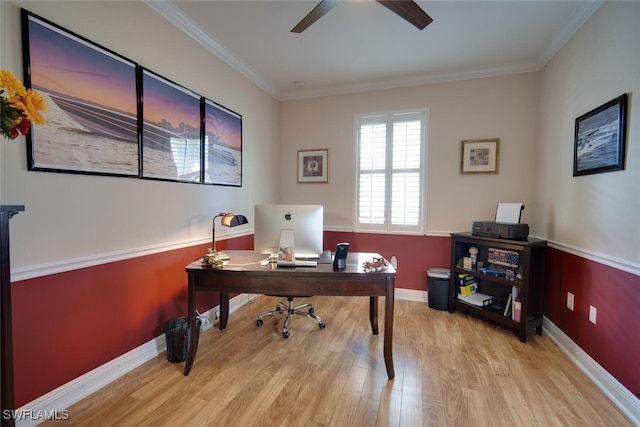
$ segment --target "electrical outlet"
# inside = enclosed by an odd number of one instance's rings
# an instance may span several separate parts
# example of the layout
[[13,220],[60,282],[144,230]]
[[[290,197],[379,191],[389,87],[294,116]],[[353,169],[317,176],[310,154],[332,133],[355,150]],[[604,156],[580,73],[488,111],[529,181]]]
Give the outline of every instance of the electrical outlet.
[[597,310],[594,306],[590,305],[589,314],[589,321],[593,323],[594,324],[596,324]]
[[570,292],[568,292],[567,295],[567,308],[571,310],[572,311],[574,311],[574,294],[573,294]]

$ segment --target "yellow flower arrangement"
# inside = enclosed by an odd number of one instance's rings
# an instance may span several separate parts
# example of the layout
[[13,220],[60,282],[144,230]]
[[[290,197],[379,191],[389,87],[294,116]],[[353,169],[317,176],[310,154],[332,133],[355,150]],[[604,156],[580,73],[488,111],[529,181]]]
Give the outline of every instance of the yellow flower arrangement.
[[46,121],[40,111],[46,111],[47,107],[46,103],[41,94],[32,89],[26,89],[13,73],[4,70],[0,70],[0,133],[5,137],[12,140],[21,134],[26,135],[30,128],[31,123],[39,125],[44,125]]

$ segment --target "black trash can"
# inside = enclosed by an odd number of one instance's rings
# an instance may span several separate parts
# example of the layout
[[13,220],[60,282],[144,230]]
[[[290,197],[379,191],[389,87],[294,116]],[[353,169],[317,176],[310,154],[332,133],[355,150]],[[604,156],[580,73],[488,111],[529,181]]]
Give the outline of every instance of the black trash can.
[[[188,342],[189,340],[189,335],[188,320],[185,316],[167,321],[165,328],[165,334],[167,350],[167,357],[168,361],[173,363],[182,362],[186,360]],[[197,329],[197,333],[199,334],[201,323],[201,319],[196,319]]]
[[427,280],[428,302],[430,308],[441,310],[448,310],[450,276],[450,270],[443,268],[430,268],[427,272]]

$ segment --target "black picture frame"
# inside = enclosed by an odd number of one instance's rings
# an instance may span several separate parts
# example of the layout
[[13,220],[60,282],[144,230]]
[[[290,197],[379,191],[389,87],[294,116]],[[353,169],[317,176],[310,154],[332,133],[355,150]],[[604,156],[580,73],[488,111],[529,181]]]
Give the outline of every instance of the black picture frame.
[[21,8],[22,37],[25,85],[40,91],[49,106],[45,114],[47,126],[32,127],[27,136],[27,150],[28,170],[133,177],[139,177],[138,96],[137,64],[110,50],[90,41],[28,11]]
[[210,184],[242,187],[242,116],[235,112],[208,99],[204,98],[203,104],[204,138],[203,149],[203,184]]
[[623,170],[624,166],[626,147],[626,129],[627,93],[620,96],[577,118],[575,122],[573,176],[578,176],[612,171]]
[[26,10],[21,9],[25,85],[41,92],[50,109],[45,113],[46,126],[32,127],[27,136],[27,150],[28,170],[116,176],[242,187],[242,119],[241,115],[157,74],[114,52]]
[[142,120],[140,132],[141,138],[140,169],[142,178],[195,183],[202,183],[202,107],[201,96],[143,67],[139,67],[142,98],[140,107]]

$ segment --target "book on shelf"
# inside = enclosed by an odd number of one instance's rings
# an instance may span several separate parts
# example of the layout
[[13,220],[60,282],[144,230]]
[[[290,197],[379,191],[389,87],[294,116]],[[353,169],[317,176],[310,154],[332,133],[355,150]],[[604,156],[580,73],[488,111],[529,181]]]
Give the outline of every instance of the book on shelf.
[[460,287],[460,291],[461,295],[466,296],[468,296],[476,293],[477,291],[477,285],[475,282],[467,285],[463,286]]
[[510,293],[506,300],[506,302],[503,315],[504,316],[506,317],[510,315],[511,311],[512,301],[512,293]]
[[462,274],[458,274],[458,278],[460,286],[464,286],[473,283],[475,283],[475,278],[472,274],[460,273]]
[[466,296],[477,293],[477,284],[475,280],[475,277],[469,274],[459,274],[458,276],[460,291],[461,295]]
[[512,309],[511,312],[511,316],[512,320],[519,321],[520,321],[520,310],[518,307],[517,314],[516,311],[516,301],[518,302],[517,306],[520,307],[519,300],[519,288],[515,286],[512,287],[511,300]]
[[521,320],[521,302],[519,299],[513,301],[513,320],[520,322]]

